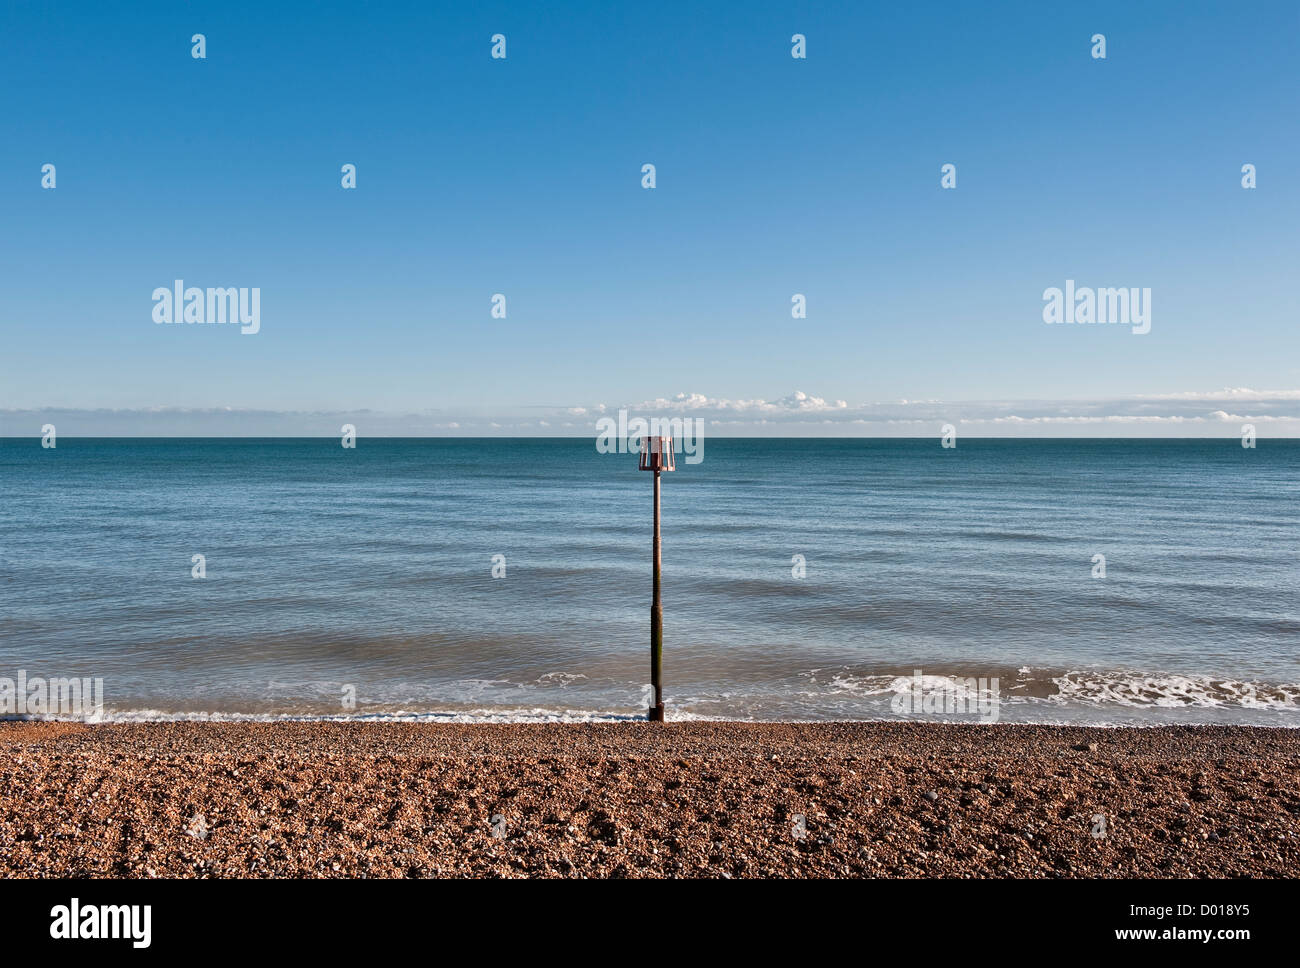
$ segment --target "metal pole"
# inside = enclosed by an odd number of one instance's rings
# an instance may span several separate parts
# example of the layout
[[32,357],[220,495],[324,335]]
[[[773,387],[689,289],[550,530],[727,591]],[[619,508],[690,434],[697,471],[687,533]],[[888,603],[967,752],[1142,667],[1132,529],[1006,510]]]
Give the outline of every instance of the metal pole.
[[654,522],[653,545],[653,590],[651,620],[651,679],[654,692],[654,704],[648,711],[648,719],[652,722],[664,722],[664,706],[662,688],[663,615],[661,597],[661,569],[662,565],[660,519],[660,471],[656,470],[654,474]]

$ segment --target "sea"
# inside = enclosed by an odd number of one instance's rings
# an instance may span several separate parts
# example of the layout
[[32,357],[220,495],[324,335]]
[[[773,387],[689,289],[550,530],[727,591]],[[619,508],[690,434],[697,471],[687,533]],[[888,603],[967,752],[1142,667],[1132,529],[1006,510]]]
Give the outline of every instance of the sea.
[[[1220,439],[963,439],[949,449],[937,439],[708,439],[694,464],[682,453],[662,479],[664,695],[670,720],[1048,722],[1135,726],[1186,722],[1300,726],[1300,441]],[[648,705],[653,485],[634,453],[599,453],[592,438],[360,438],[348,449],[336,438],[253,439],[59,438],[53,449],[34,437],[0,439],[0,680],[102,679],[102,719],[376,719],[450,721],[595,721],[644,719]]]

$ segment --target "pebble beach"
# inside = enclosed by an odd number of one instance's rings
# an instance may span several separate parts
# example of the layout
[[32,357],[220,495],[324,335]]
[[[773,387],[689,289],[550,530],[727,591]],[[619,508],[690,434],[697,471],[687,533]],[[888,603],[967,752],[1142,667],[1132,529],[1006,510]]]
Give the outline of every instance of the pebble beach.
[[646,723],[473,725],[327,722],[101,724],[0,722],[0,876],[145,878],[886,877],[1294,877],[1300,874],[1300,731],[1249,727],[1093,728],[1037,725]]

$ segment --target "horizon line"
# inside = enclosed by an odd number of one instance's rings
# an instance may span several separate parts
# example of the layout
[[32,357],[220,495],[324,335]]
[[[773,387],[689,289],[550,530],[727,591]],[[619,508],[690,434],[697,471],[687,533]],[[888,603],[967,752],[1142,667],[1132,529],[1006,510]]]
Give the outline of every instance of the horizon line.
[[[184,435],[145,434],[141,435],[96,434],[61,435],[60,440],[339,440],[340,434],[302,435],[251,435],[229,434]],[[1050,436],[995,435],[971,432],[960,435],[964,438],[991,440],[1039,441],[1050,440],[1073,441],[1087,440],[1114,441],[1151,440],[1190,441],[1239,439],[1241,435],[1235,432],[1216,436],[1182,436],[1156,435],[1102,436],[1098,435]],[[481,435],[476,434],[412,435],[368,434],[357,435],[357,439],[406,440],[589,440],[602,435],[518,434]],[[941,438],[943,434],[874,436],[868,435],[805,435],[787,436],[765,435],[721,435],[709,434],[708,439],[721,440],[930,440]],[[0,441],[41,441],[41,433],[18,436],[0,435]],[[1267,436],[1256,434],[1256,439],[1279,440],[1300,440],[1300,436]]]

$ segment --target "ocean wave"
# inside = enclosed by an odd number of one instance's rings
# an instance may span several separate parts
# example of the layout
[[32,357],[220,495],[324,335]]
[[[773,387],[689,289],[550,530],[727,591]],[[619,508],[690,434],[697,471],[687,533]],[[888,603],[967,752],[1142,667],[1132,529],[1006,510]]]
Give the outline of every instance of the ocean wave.
[[1261,684],[1211,676],[1178,674],[1154,675],[1118,672],[1073,672],[1051,679],[1058,689],[1057,694],[1047,697],[1049,701],[1092,705],[1111,704],[1128,707],[1179,707],[1220,708],[1237,707],[1242,709],[1300,711],[1300,684]]
[[[289,722],[368,722],[473,724],[478,723],[580,723],[645,721],[646,714],[583,710],[534,708],[530,709],[482,709],[447,711],[404,711],[339,714],[260,713],[217,711],[172,711],[145,708],[141,709],[105,709],[100,716],[93,718],[53,715],[0,715],[0,720],[13,721],[119,723],[193,722],[234,723],[253,722],[266,723]],[[667,717],[672,721],[698,718],[679,710],[675,710]]]
[[[670,721],[828,722],[896,719],[900,704],[910,715],[920,710],[996,706],[1001,722],[1057,720],[1079,724],[1123,720],[1130,723],[1192,720],[1300,726],[1300,684],[1256,682],[1212,675],[1124,670],[1043,668],[965,665],[906,670],[837,666],[808,669],[794,675],[737,682],[684,682],[666,695]],[[344,712],[321,701],[333,688],[313,697],[292,683],[278,696],[243,702],[223,697],[142,696],[107,706],[95,721],[109,723],[180,722],[313,722],[579,723],[644,721],[648,687],[554,670],[521,684],[500,680],[462,680],[421,695],[408,684]],[[85,721],[85,716],[1,715],[6,720]]]
[[912,674],[878,673],[857,673],[847,668],[827,670],[815,669],[800,673],[800,678],[812,688],[801,691],[804,699],[851,697],[860,700],[923,693],[967,699],[976,697],[979,680],[998,680],[1000,705],[1051,703],[1063,707],[1192,708],[1300,712],[1300,684],[1252,682],[1209,675],[1115,671],[1033,669],[1024,665],[1013,671],[996,668],[939,672],[915,670]]

